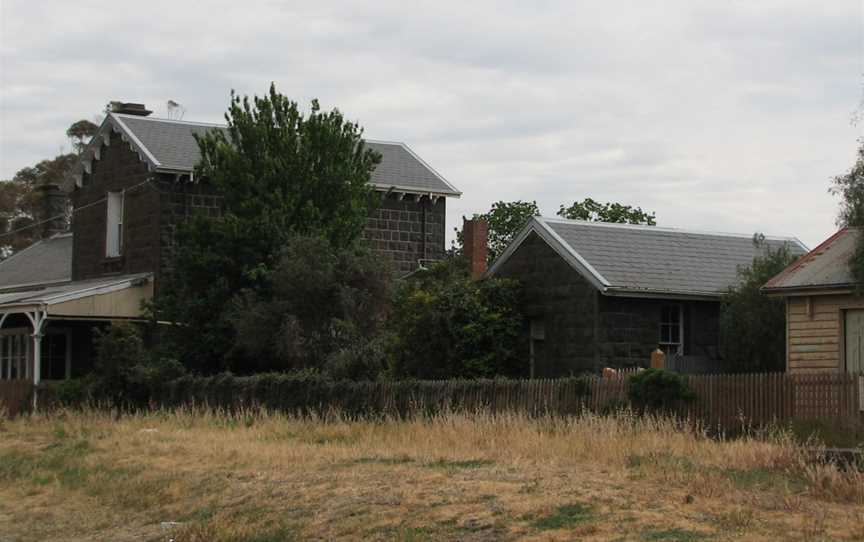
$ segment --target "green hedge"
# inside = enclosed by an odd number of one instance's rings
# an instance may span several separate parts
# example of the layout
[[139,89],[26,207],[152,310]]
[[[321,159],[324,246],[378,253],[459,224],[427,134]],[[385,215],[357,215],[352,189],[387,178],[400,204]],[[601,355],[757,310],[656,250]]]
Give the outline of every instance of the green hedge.
[[[546,412],[569,414],[579,412],[589,389],[585,379],[577,377],[552,380],[507,380],[503,379],[465,380],[336,381],[315,373],[270,373],[251,376],[240,376],[225,373],[209,377],[184,376],[154,388],[148,397],[137,404],[128,404],[128,408],[174,408],[191,405],[228,410],[259,408],[290,413],[324,415],[335,410],[348,417],[384,415],[404,416],[415,414],[433,414],[442,410],[473,411],[484,409],[540,414]],[[90,386],[87,380],[74,380],[48,384],[40,388],[40,404],[70,407],[108,405],[110,401],[97,395],[99,387]]]
[[559,379],[541,389],[538,381],[514,380],[466,380],[422,381],[416,380],[360,382],[354,381],[335,381],[316,374],[292,374],[270,373],[241,377],[225,374],[208,377],[185,376],[168,383],[154,399],[158,405],[168,408],[192,404],[224,409],[261,408],[294,413],[323,415],[335,409],[348,416],[366,416],[374,414],[406,415],[413,413],[434,413],[443,409],[462,410],[475,410],[489,408],[503,410],[519,410],[536,413],[552,410],[560,412],[577,412],[581,406],[581,399],[588,394],[588,387],[583,378]]

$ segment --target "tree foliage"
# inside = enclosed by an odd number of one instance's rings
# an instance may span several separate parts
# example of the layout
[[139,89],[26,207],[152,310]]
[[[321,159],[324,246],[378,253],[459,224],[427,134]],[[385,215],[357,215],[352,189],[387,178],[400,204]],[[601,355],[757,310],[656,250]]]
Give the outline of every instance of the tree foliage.
[[373,379],[386,368],[383,349],[379,339],[389,304],[391,291],[391,271],[388,265],[359,244],[339,249],[323,237],[297,235],[290,238],[271,277],[269,297],[253,290],[243,292],[233,300],[228,319],[236,333],[238,354],[231,357],[250,360],[250,364],[236,369],[240,372],[309,369],[316,369],[336,378]]
[[[526,201],[519,200],[511,202],[501,201],[493,203],[489,211],[485,213],[473,215],[473,219],[485,220],[488,224],[488,259],[490,263],[501,254],[530,219],[542,215],[536,201]],[[636,224],[656,225],[656,214],[645,212],[641,208],[615,203],[600,203],[590,198],[578,201],[569,206],[561,205],[557,214],[563,218],[581,220]],[[462,231],[457,228],[454,246],[455,252],[460,253],[463,245]]]
[[227,312],[234,293],[245,290],[269,300],[272,285],[270,276],[292,234],[320,235],[336,248],[348,247],[361,234],[372,198],[368,180],[380,156],[363,145],[361,127],[346,120],[338,110],[323,113],[315,100],[306,116],[272,85],[265,97],[238,97],[232,93],[224,130],[213,130],[197,138],[202,157],[196,168],[196,176],[215,187],[224,200],[222,217],[195,216],[178,226],[175,265],[153,307],[157,319],[174,322],[163,342],[197,370],[211,372],[226,368],[224,356],[235,342],[235,331]]
[[762,254],[754,258],[752,265],[738,268],[738,284],[730,289],[721,302],[720,331],[724,363],[729,372],[762,372],[783,371],[785,367],[785,303],[783,299],[768,297],[759,290],[765,283],[788,266],[795,258],[786,245],[773,249],[764,243],[764,239],[754,235],[754,241],[762,250]]
[[[840,197],[840,210],[837,221],[839,226],[864,227],[864,140],[857,152],[857,158],[851,169],[844,174],[835,177],[830,188],[829,192]],[[864,286],[864,235],[859,235],[856,246],[849,263],[853,277],[858,286],[859,294]]]
[[581,201],[577,201],[568,206],[561,205],[557,214],[566,219],[616,223],[656,225],[656,217],[654,212],[645,212],[639,207],[634,207],[617,203],[600,203],[589,197]]
[[74,150],[77,154],[81,154],[92,136],[95,135],[98,130],[99,126],[85,119],[74,122],[67,130],[66,135],[70,140]]
[[42,185],[49,184],[62,185],[77,160],[76,154],[63,154],[49,160],[43,160],[33,166],[23,168],[16,173],[12,179],[0,182],[0,236],[0,257],[7,257],[42,238],[42,229],[36,225],[42,218],[42,202],[43,194],[36,188]]
[[[492,204],[491,209],[485,213],[473,215],[473,219],[485,220],[488,224],[488,259],[490,263],[502,253],[516,235],[532,217],[540,215],[540,210],[535,201],[529,202],[519,200],[511,202],[499,201]],[[455,248],[460,253],[463,245],[463,232],[457,228]]]
[[95,330],[94,344],[95,348],[94,372],[86,386],[88,395],[100,401],[108,401],[113,407],[122,408],[144,405],[156,386],[181,376],[184,372],[182,367],[176,360],[152,358],[145,348],[141,330],[137,325],[126,322],[115,322],[106,328]]
[[392,335],[390,349],[392,356],[391,373],[398,378],[438,379],[442,378],[527,377],[527,344],[523,336],[524,318],[518,307],[520,290],[517,282],[508,279],[490,278],[478,281],[471,280],[461,259],[454,258],[434,265],[430,270],[403,284],[396,294],[390,324]]

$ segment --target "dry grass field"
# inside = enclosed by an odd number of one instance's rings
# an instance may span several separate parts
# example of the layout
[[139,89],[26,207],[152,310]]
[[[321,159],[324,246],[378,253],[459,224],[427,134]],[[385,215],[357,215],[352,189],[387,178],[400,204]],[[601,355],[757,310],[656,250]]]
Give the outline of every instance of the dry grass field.
[[640,419],[628,414],[567,419],[447,414],[432,419],[349,422],[335,415],[322,421],[271,414],[220,415],[185,411],[141,414],[118,419],[96,411],[81,413],[64,412],[0,422],[0,541],[87,540],[267,541],[288,540],[620,540],[648,541],[743,540],[864,540],[864,474],[806,462],[804,450],[782,433],[724,440],[712,439],[663,419]]

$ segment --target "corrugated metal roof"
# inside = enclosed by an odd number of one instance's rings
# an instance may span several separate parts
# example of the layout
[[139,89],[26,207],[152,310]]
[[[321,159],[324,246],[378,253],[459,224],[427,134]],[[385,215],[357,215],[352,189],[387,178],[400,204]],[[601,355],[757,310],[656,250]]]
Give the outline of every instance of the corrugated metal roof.
[[[561,253],[600,290],[609,295],[646,294],[714,297],[721,295],[737,282],[737,274],[739,266],[748,266],[761,250],[754,245],[752,235],[694,231],[659,227],[601,223],[536,217],[498,260],[505,261],[530,231],[536,232]],[[787,244],[794,254],[803,254],[807,248],[794,237],[767,237],[766,244],[774,249]],[[496,260],[491,271],[495,271],[501,264]]]
[[121,287],[134,284],[140,281],[150,280],[152,273],[140,273],[139,274],[118,276],[65,283],[41,288],[4,293],[0,293],[0,311],[23,305],[48,305],[86,296],[99,294],[113,287]]
[[850,267],[848,263],[855,250],[857,240],[860,234],[860,230],[853,228],[843,228],[828,239],[773,278],[762,288],[766,291],[823,288],[849,287],[855,283]]
[[37,242],[0,262],[0,291],[12,288],[18,288],[33,285],[58,283],[71,280],[72,240],[72,233],[62,233]]
[[[155,169],[183,172],[191,171],[200,160],[201,156],[194,134],[202,135],[211,130],[225,130],[225,125],[199,123],[112,113],[109,117],[152,162]],[[394,188],[398,190],[458,197],[461,193],[403,143],[366,140],[366,146],[382,154],[382,161],[372,173],[371,184],[377,188],[386,189]]]

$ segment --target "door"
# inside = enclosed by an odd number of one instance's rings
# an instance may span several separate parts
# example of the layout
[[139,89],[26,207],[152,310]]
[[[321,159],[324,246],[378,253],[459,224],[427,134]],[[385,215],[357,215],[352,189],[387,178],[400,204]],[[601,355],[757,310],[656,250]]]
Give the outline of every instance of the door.
[[847,310],[845,313],[845,355],[846,371],[852,373],[859,373],[864,371],[864,361],[862,361],[862,356],[864,348],[864,315],[864,310]]

